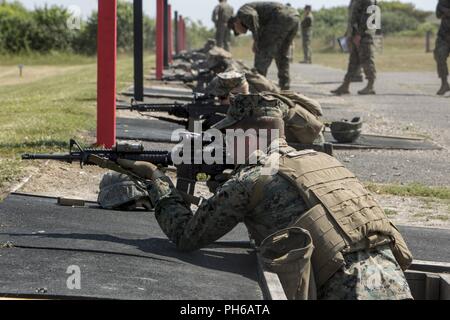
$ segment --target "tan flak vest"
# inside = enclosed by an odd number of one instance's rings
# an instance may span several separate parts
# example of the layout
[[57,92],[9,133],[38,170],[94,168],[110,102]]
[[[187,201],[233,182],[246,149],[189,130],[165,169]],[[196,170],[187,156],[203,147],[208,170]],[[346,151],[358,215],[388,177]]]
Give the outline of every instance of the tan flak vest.
[[345,265],[344,254],[366,249],[370,249],[382,245],[390,244],[395,257],[404,271],[412,264],[412,256],[404,240],[394,225],[389,221],[384,212],[367,189],[361,184],[357,178],[336,159],[325,154],[309,151],[296,151],[281,155],[279,173],[296,187],[309,208],[291,227],[300,228],[309,231],[315,248],[312,257],[312,266],[317,287],[319,288]]

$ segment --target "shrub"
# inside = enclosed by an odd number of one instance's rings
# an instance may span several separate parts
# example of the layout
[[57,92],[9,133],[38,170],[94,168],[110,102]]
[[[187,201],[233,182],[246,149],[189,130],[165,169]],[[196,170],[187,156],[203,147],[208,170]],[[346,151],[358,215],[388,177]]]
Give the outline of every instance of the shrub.
[[[117,31],[117,47],[120,52],[132,51],[133,47],[134,29],[133,6],[132,4],[124,1],[119,1],[117,11],[118,22]],[[78,32],[73,40],[73,47],[76,52],[92,55],[96,53],[97,47],[97,36],[98,16],[98,12],[93,12],[86,23],[83,24],[81,30]],[[149,49],[154,47],[155,39],[155,24],[153,20],[146,16],[144,16],[144,48]]]

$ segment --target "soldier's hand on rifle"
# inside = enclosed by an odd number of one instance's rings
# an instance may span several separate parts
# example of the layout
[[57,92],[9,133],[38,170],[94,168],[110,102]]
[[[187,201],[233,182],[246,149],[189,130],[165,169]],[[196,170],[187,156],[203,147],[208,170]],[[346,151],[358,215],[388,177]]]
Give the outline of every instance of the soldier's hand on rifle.
[[158,167],[151,163],[147,162],[131,161],[132,160],[119,159],[117,162],[121,167],[132,172],[138,176],[149,180],[153,179],[154,172],[158,170]]

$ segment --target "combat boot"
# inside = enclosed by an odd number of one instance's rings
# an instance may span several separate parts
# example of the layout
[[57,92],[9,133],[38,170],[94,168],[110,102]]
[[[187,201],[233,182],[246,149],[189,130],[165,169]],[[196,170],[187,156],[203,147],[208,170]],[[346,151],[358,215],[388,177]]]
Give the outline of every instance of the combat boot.
[[349,88],[350,86],[350,82],[346,81],[344,81],[344,82],[340,87],[335,90],[331,91],[331,93],[339,96],[342,95],[346,95],[350,94]]
[[367,86],[362,90],[358,91],[358,94],[361,95],[375,95],[376,93],[374,89],[374,82],[373,80],[369,80],[369,82]]
[[441,96],[447,94],[445,93],[450,91],[450,86],[448,82],[448,81],[443,79],[442,84],[440,90],[436,94]]

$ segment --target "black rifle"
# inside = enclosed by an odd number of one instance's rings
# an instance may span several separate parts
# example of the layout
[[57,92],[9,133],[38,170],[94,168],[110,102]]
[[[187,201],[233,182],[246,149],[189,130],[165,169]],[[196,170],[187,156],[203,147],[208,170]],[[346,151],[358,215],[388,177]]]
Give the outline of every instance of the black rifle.
[[196,74],[187,73],[181,74],[176,74],[168,76],[163,76],[162,80],[165,81],[181,81],[185,83],[187,83],[197,81],[206,81],[211,80],[215,76],[208,70],[201,70],[195,73],[198,73]]
[[[117,106],[117,110],[128,110],[148,113],[155,112],[163,112],[176,117],[189,120],[205,120],[205,125],[202,129],[206,130],[216,123],[223,119],[228,112],[229,106],[217,104],[214,100],[206,98],[201,99],[195,99],[193,103],[184,104],[176,103],[159,103],[155,104],[143,103],[137,103],[132,101],[130,105],[125,106],[123,105]],[[188,126],[188,122],[168,118],[155,116],[155,118],[165,121]]]
[[70,140],[69,154],[26,154],[22,155],[22,160],[52,160],[70,163],[79,162],[81,166],[88,165],[95,165],[129,175],[132,179],[138,182],[144,182],[142,178],[135,175],[123,169],[116,163],[118,159],[123,159],[137,161],[149,162],[161,167],[166,168],[173,165],[177,170],[177,189],[182,192],[191,203],[198,204],[198,199],[193,197],[195,186],[199,179],[203,178],[207,178],[211,181],[215,181],[217,176],[222,175],[226,169],[234,169],[234,165],[226,165],[225,154],[221,164],[207,164],[203,162],[203,157],[199,157],[201,163],[195,165],[195,153],[198,152],[202,153],[204,149],[196,151],[193,146],[191,161],[194,164],[174,164],[172,157],[172,152],[168,151],[149,150],[145,150],[143,146],[139,144],[119,144],[112,149],[84,149],[74,140]]

